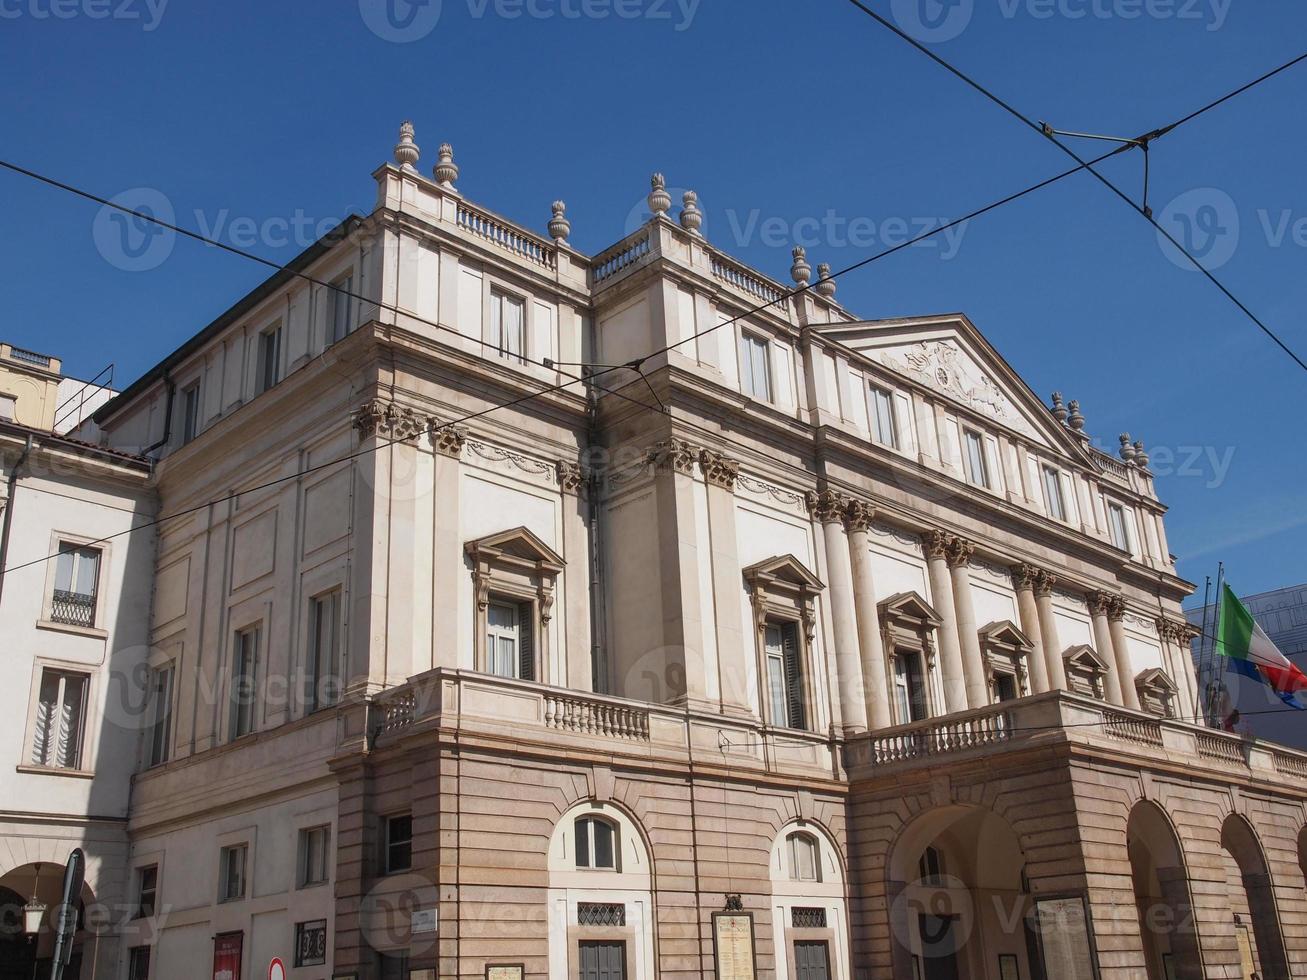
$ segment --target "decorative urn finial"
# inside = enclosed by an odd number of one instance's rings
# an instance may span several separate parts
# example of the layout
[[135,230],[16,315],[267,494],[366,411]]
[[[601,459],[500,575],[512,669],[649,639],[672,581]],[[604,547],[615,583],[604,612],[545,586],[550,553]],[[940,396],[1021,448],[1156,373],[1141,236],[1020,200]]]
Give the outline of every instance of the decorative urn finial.
[[1150,461],[1150,458],[1145,449],[1142,441],[1135,441],[1133,445],[1135,463],[1143,469],[1147,469]]
[[797,246],[792,249],[793,263],[790,271],[795,284],[801,287],[806,287],[810,280],[812,270],[806,259],[806,249],[802,246]]
[[700,230],[703,222],[703,215],[698,206],[698,199],[696,191],[686,191],[683,195],[683,206],[680,218],[680,225],[691,234],[697,237],[703,237]]
[[1122,433],[1119,437],[1120,446],[1119,455],[1125,462],[1130,463],[1135,459],[1135,450],[1131,443],[1130,437],[1128,433]]
[[440,186],[449,189],[454,189],[454,182],[459,178],[459,167],[454,163],[452,146],[448,143],[442,143],[439,147],[438,152],[439,160],[433,170],[434,177]]
[[1078,400],[1071,400],[1069,403],[1069,408],[1068,425],[1075,431],[1079,433],[1083,432],[1085,421],[1083,414],[1080,411],[1080,406]]
[[1059,423],[1065,423],[1068,416],[1068,411],[1063,401],[1063,394],[1059,391],[1052,392],[1052,414]]
[[566,205],[562,200],[553,202],[552,207],[552,218],[548,224],[548,232],[554,239],[556,243],[561,244],[565,243],[571,231],[571,224],[565,215]]
[[395,160],[405,171],[413,171],[420,155],[420,149],[414,140],[415,131],[412,122],[406,120],[401,125],[399,132],[399,140],[393,151]]
[[831,267],[829,263],[821,263],[817,266],[818,282],[814,288],[819,294],[828,299],[833,299],[836,292],[837,285],[835,281],[831,276]]
[[663,173],[654,173],[651,177],[651,190],[647,199],[650,212],[654,217],[665,216],[672,203],[672,199],[666,188],[665,179]]

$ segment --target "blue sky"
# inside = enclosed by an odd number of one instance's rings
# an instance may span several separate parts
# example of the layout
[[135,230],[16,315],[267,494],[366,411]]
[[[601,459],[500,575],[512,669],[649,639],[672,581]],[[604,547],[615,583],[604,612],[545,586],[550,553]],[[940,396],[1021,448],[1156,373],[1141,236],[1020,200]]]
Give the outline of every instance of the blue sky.
[[[442,140],[453,142],[466,195],[542,231],[554,198],[566,199],[576,248],[594,252],[622,236],[658,168],[672,187],[698,190],[712,241],[786,282],[791,238],[803,238],[811,261],[846,266],[906,229],[953,217],[1066,168],[1062,154],[841,0],[445,0],[417,8],[389,0],[200,3],[162,0],[0,0],[0,121],[4,157],[109,196],[140,186],[161,194],[182,222],[283,262],[298,251],[309,228],[372,206],[371,170],[389,157],[401,119],[413,119],[427,171]],[[1200,276],[1171,262],[1146,224],[1085,174],[980,219],[941,245],[910,248],[840,281],[840,299],[867,318],[964,310],[1042,396],[1056,389],[1081,401],[1089,431],[1110,448],[1125,430],[1152,448],[1180,572],[1198,583],[1224,558],[1234,587],[1249,593],[1307,580],[1302,426],[1307,377]],[[915,32],[939,23],[932,45],[1031,116],[1071,130],[1133,135],[1171,120],[1301,52],[1307,6],[1282,0],[959,0],[868,0]],[[183,240],[151,270],[125,272],[96,249],[94,205],[1,173],[4,339],[64,357],[67,372],[87,377],[113,361],[123,385],[265,278],[260,266]],[[1303,65],[1157,143],[1153,151],[1153,206],[1221,266],[1218,274],[1300,352],[1307,352],[1307,203],[1300,168],[1307,138],[1299,122],[1307,69]],[[1115,160],[1107,171],[1131,190],[1142,184],[1139,156]]]

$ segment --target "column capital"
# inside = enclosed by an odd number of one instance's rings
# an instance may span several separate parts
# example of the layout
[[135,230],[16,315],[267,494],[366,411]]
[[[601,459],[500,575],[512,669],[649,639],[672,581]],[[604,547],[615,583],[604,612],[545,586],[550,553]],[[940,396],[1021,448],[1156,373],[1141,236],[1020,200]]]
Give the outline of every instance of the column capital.
[[700,450],[698,460],[705,479],[709,485],[718,486],[730,491],[734,491],[740,465],[739,461],[716,451],[704,448]]
[[950,568],[956,568],[964,566],[970,561],[975,549],[974,543],[957,536],[952,536],[947,547],[946,559]]
[[836,491],[825,489],[818,492],[808,492],[804,497],[809,511],[818,522],[823,524],[842,523],[844,519],[844,514],[848,504],[848,498]]
[[585,474],[580,464],[573,461],[560,459],[556,461],[556,473],[560,487],[565,494],[580,495],[585,485]]
[[352,414],[351,424],[359,433],[361,439],[377,436],[398,442],[405,442],[415,439],[435,421],[420,415],[410,408],[403,408],[380,399],[372,399],[360,405]]
[[447,424],[442,425],[436,419],[431,419],[429,429],[431,441],[436,452],[442,455],[454,458],[460,457],[469,432],[465,427]]
[[673,472],[685,475],[692,475],[694,464],[698,454],[695,447],[687,441],[675,437],[655,443],[648,451],[646,459],[658,472]]
[[946,559],[950,540],[952,536],[941,530],[932,529],[922,533],[921,537],[925,556],[929,559]]
[[849,499],[844,510],[844,518],[846,531],[850,533],[857,532],[864,532],[869,531],[875,516],[875,508],[870,503],[856,499]]
[[1048,598],[1052,595],[1055,587],[1058,580],[1056,576],[1045,570],[1039,570],[1035,586],[1035,592],[1038,597]]
[[1024,562],[1012,566],[1010,570],[1015,588],[1019,591],[1034,591],[1042,571],[1035,566]]
[[1089,593],[1086,598],[1092,614],[1103,615],[1113,622],[1119,622],[1124,618],[1126,601],[1122,595],[1097,590]]

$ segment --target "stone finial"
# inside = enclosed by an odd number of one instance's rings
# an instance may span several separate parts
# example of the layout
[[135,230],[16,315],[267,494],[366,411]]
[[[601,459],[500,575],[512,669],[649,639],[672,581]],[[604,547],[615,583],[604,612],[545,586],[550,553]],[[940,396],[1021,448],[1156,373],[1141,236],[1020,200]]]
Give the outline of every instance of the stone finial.
[[1119,451],[1119,455],[1127,464],[1132,463],[1135,459],[1135,451],[1128,433],[1122,433],[1119,437],[1120,446]]
[[1136,441],[1133,445],[1135,462],[1140,468],[1147,469],[1150,461],[1150,458],[1145,449],[1142,441]]
[[1084,417],[1080,410],[1080,404],[1077,399],[1069,402],[1069,410],[1068,423],[1071,428],[1078,433],[1083,432],[1085,423]]
[[703,221],[703,215],[698,206],[698,197],[696,191],[686,191],[683,195],[683,206],[680,218],[680,223],[682,227],[694,236],[702,238],[701,228]]
[[817,293],[828,299],[833,299],[836,292],[837,284],[831,276],[831,267],[829,263],[820,263],[817,267],[818,282],[814,287]]
[[548,224],[548,231],[558,245],[565,243],[571,232],[571,222],[565,217],[566,205],[562,200],[553,202],[552,207],[552,217]]
[[795,283],[801,287],[806,287],[810,280],[812,270],[806,259],[806,249],[802,246],[796,246],[792,251],[793,261],[790,272]]
[[663,173],[654,173],[651,177],[651,190],[648,196],[647,201],[651,214],[656,217],[665,216],[672,203],[672,199],[666,188],[665,179]]
[[415,131],[412,122],[406,120],[401,125],[399,132],[399,140],[393,151],[395,161],[406,171],[414,171],[420,155],[420,149],[414,140]]
[[1068,416],[1068,411],[1063,401],[1063,394],[1059,391],[1052,392],[1052,414],[1059,423],[1065,424]]
[[442,143],[438,149],[438,162],[433,170],[434,177],[441,187],[452,190],[454,189],[454,182],[459,178],[459,168],[454,162],[452,145],[448,143]]

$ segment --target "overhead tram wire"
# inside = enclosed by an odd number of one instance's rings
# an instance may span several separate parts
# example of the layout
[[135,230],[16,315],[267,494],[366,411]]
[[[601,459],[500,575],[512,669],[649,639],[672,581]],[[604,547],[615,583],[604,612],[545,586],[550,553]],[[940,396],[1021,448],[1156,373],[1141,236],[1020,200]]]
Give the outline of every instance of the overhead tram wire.
[[[440,424],[441,429],[453,427],[500,409],[512,407],[581,382],[594,383],[594,378],[619,370],[631,370],[641,374],[639,366],[650,358],[813,289],[812,283],[782,293],[778,297],[668,346],[652,352],[623,365],[607,366],[588,375],[573,375],[539,361],[523,357],[524,361],[563,373],[569,380]],[[301,271],[161,220],[152,215],[122,206],[90,192],[0,158],[0,167],[145,221],[323,287],[337,289],[331,284]],[[123,530],[88,543],[95,545],[184,516],[303,477],[319,470],[345,463],[402,442],[395,439],[379,441],[377,445],[270,480]],[[833,280],[972,218],[977,217],[1086,169],[1087,164],[1072,168],[976,210],[969,214],[826,276],[821,281]],[[465,337],[461,332],[386,303],[345,290],[337,290],[341,294],[433,328]],[[615,389],[599,388],[647,410],[658,411],[653,406],[624,394],[622,389],[638,383],[634,381]],[[13,572],[49,561],[58,556],[54,553],[0,570],[0,578]],[[684,424],[736,445],[736,441],[714,430],[680,419]],[[1117,148],[1089,162],[1098,162],[1129,148]],[[504,354],[503,348],[481,342],[483,347]]]
[[[1056,145],[1062,152],[1081,165],[1134,211],[1146,220],[1286,354],[1303,370],[1307,372],[1307,363],[1220,280],[1206,267],[1146,210],[1092,166],[1095,161],[1087,161],[1055,136],[993,92],[912,37],[895,24],[859,0],[846,0],[851,4],[1024,124]],[[1144,145],[1213,109],[1307,59],[1305,54],[1297,57],[1169,125],[1154,130],[1139,138]]]

